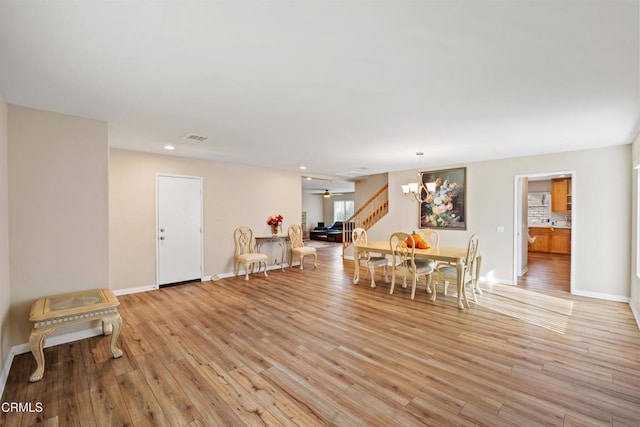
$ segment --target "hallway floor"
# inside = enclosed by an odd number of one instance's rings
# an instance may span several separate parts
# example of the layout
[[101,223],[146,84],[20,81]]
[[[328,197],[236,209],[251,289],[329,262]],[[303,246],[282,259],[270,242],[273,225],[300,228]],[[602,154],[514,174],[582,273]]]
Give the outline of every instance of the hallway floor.
[[566,292],[570,292],[570,275],[571,255],[550,254],[535,252],[528,252],[528,269],[527,273],[518,279],[518,285],[523,288],[537,291],[544,290]]

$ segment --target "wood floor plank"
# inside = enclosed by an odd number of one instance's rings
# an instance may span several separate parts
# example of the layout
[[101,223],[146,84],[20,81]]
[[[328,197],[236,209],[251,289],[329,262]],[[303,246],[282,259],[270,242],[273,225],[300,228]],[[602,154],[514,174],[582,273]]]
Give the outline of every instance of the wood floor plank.
[[273,415],[277,421],[278,425],[289,426],[287,425],[305,426],[320,425],[319,420],[311,415],[303,408],[291,401],[282,390],[274,386],[264,379],[263,375],[257,373],[247,368],[239,368],[230,373],[237,382],[242,385],[247,392],[251,392],[258,401],[262,403],[263,407]]
[[122,392],[124,400],[131,418],[135,426],[166,426],[170,424],[166,418],[159,403],[148,384],[142,372],[138,370],[118,376],[117,379],[119,387]]
[[2,426],[59,425],[98,425],[242,426],[253,425],[302,426],[472,425],[501,426],[541,425],[574,426],[640,426],[640,332],[628,304],[569,295],[569,257],[530,256],[529,271],[517,287],[483,283],[484,292],[468,310],[458,310],[455,296],[438,296],[437,302],[430,302],[422,281],[412,302],[409,289],[399,288],[390,296],[388,283],[379,280],[377,288],[352,284],[354,261],[342,260],[340,245],[317,247],[319,268],[272,270],[268,277],[228,278],[214,282],[194,283],[119,297],[123,326],[119,344],[125,355],[112,360],[107,337],[96,337],[45,349],[46,372],[40,383],[27,382],[35,364],[31,353],[15,356],[1,401],[42,402],[46,409],[41,413],[0,413]]
[[189,397],[200,414],[200,417],[206,425],[236,425],[240,426],[246,424],[237,415],[234,411],[221,397],[216,391],[221,386],[215,382],[211,383],[207,381],[206,374],[202,372],[202,367],[207,365],[202,365],[192,357],[188,356],[183,359],[172,364],[169,368],[176,379],[181,385],[185,393]]
[[[186,425],[198,418],[199,414],[191,400],[184,392],[180,385],[171,374],[166,365],[158,358],[154,356],[149,356],[139,363],[140,370],[160,406],[169,425]],[[176,360],[167,359],[169,364]]]

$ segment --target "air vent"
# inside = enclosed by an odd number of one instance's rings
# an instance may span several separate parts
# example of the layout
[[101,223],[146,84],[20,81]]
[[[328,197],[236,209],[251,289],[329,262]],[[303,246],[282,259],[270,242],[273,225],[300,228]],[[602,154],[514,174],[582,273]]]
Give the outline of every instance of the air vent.
[[193,134],[187,134],[181,138],[184,140],[202,142],[208,139],[207,137],[197,135]]
[[336,175],[341,176],[353,178],[369,175],[368,173],[359,171],[352,170],[350,171],[340,172],[336,173]]

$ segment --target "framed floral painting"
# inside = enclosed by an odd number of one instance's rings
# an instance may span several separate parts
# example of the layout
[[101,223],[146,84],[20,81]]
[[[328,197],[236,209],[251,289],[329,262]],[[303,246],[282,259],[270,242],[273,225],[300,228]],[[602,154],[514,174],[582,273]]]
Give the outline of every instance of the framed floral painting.
[[423,188],[422,198],[425,202],[420,204],[419,210],[420,220],[420,228],[450,229],[461,230],[466,230],[466,167],[441,170],[421,172],[422,180],[426,188],[431,192],[428,196]]

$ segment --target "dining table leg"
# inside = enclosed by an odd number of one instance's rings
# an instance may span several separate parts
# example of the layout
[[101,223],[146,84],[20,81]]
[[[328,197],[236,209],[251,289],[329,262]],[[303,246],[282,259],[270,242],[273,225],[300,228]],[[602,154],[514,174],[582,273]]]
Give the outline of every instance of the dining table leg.
[[474,292],[478,293],[478,294],[482,295],[482,291],[480,287],[479,280],[480,276],[481,260],[482,260],[481,256],[477,256],[474,262],[475,262],[473,286]]
[[466,295],[464,283],[464,270],[465,264],[461,261],[456,262],[457,277],[457,281],[458,305],[459,309],[465,309],[465,305],[469,308],[469,304]]
[[360,265],[358,254],[358,250],[356,246],[354,246],[354,263],[355,261],[354,270],[353,284],[358,284],[359,281]]
[[369,268],[369,270],[371,277],[371,282],[370,286],[371,288],[375,288],[376,287],[375,280],[375,268],[372,264]]

